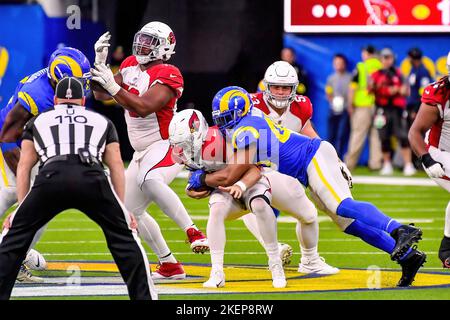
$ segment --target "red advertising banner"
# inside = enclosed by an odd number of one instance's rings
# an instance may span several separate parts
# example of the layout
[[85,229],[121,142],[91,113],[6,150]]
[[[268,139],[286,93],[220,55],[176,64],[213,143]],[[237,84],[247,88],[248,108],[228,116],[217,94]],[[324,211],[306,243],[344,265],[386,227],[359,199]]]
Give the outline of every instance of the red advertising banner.
[[324,0],[284,0],[284,23],[286,32],[308,33],[323,32],[450,32],[450,0]]

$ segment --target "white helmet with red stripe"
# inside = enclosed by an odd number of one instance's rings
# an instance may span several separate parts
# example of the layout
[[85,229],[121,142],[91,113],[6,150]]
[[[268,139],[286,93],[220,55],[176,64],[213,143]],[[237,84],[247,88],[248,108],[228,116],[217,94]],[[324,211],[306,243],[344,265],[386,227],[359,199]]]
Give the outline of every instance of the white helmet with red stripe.
[[146,64],[152,61],[159,60],[166,61],[170,59],[171,55],[175,53],[175,48],[176,40],[172,29],[167,25],[161,22],[154,21],[147,24],[138,32],[135,35],[133,43],[133,54],[136,58],[139,64]]
[[201,169],[201,156],[202,146],[207,137],[208,129],[209,128],[205,118],[200,111],[192,109],[186,109],[175,114],[169,125],[169,141],[173,149],[174,160],[187,166],[194,169]]
[[[287,62],[283,61],[277,61],[268,67],[265,73],[263,82],[264,82],[265,89],[263,93],[264,96],[270,104],[277,108],[286,108],[294,101],[296,94],[297,87],[299,82],[297,73],[293,66]],[[277,96],[271,93],[270,86],[287,86],[291,87],[290,95],[285,96]]]

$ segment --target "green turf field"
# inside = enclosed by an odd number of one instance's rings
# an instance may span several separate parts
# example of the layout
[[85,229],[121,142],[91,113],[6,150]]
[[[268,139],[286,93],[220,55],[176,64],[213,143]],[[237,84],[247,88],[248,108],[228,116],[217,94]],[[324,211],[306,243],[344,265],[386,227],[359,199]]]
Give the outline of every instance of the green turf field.
[[[418,284],[431,287],[427,288],[414,287],[410,289],[370,290],[360,287],[356,290],[345,286],[347,281],[333,276],[323,278],[299,280],[295,268],[299,260],[299,248],[295,236],[295,223],[280,221],[278,225],[279,241],[290,244],[294,249],[294,256],[287,276],[297,280],[288,281],[288,285],[295,282],[298,288],[290,292],[265,290],[256,288],[254,295],[239,287],[239,277],[234,281],[232,276],[241,271],[226,270],[227,278],[227,286],[237,290],[231,293],[221,293],[221,289],[213,293],[197,293],[178,291],[174,294],[161,294],[160,299],[350,299],[450,299],[450,273],[443,270],[437,256],[437,252],[443,231],[444,213],[449,197],[448,192],[438,187],[411,186],[367,185],[359,184],[353,188],[354,198],[372,202],[390,216],[405,222],[413,222],[424,230],[424,239],[419,243],[419,248],[428,254],[427,262],[422,270],[427,273],[437,272],[442,279],[429,282],[425,279]],[[42,253],[48,261],[112,261],[100,229],[79,212],[67,211],[52,221],[36,249]],[[326,219],[321,212],[319,252],[329,264],[344,269],[363,269],[341,271],[351,277],[360,277],[359,281],[365,282],[372,273],[365,270],[370,266],[375,266],[381,269],[399,269],[398,265],[390,260],[388,256],[357,239],[340,232],[334,224]],[[225,265],[245,265],[262,267],[255,269],[255,279],[252,279],[252,271],[242,276],[247,282],[263,277],[266,281],[269,274],[263,267],[266,262],[265,254],[259,244],[246,229],[242,221],[231,221],[226,224],[227,230],[227,243],[225,253]],[[201,289],[202,276],[208,271],[209,255],[194,255],[185,242],[185,234],[155,206],[151,205],[149,209],[160,225],[163,233],[175,257],[186,265],[193,264],[192,270],[201,270],[184,287]],[[177,179],[171,184],[179,195],[198,226],[205,232],[208,212],[207,200],[193,200],[184,195],[185,180]],[[72,277],[77,271],[54,271],[34,272],[36,274],[46,277]],[[118,299],[127,298],[120,294],[108,297],[99,295],[86,297],[79,295],[68,297],[58,297],[58,299]],[[98,271],[94,272],[82,271],[82,276],[99,277],[118,277],[116,272]],[[394,286],[401,274],[388,274],[382,280],[382,286]],[[145,244],[150,262],[156,263],[157,259]],[[366,170],[360,170],[356,173],[368,174]],[[305,292],[301,288],[309,288]],[[42,297],[48,299],[53,297]]]

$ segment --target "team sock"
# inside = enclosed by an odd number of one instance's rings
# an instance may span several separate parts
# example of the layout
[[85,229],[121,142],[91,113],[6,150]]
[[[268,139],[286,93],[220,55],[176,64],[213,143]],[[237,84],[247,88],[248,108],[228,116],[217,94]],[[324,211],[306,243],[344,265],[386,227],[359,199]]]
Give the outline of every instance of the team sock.
[[337,210],[337,214],[341,216],[354,219],[359,221],[365,224],[380,230],[390,233],[401,226],[401,224],[395,220],[387,216],[372,204],[367,202],[357,201],[351,198],[347,198],[341,202]]
[[395,246],[395,241],[390,235],[383,231],[365,224],[357,220],[356,220],[346,228],[344,232],[350,235],[358,237],[364,241],[372,246],[377,248],[389,254],[392,253]]

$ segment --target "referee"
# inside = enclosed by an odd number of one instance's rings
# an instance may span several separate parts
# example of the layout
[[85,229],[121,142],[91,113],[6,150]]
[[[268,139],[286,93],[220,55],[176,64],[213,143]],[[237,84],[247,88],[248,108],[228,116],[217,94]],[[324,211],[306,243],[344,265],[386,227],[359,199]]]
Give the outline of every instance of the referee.
[[[152,282],[147,258],[136,232],[132,227],[134,221],[123,205],[124,189],[124,169],[119,147],[117,133],[112,123],[103,116],[85,109],[84,105],[85,101],[82,84],[75,78],[68,77],[59,81],[55,93],[55,106],[53,110],[41,114],[29,121],[24,129],[21,155],[17,171],[17,188],[19,207],[10,221],[10,228],[5,232],[0,244],[0,300],[9,299],[21,264],[36,232],[63,210],[74,208],[82,211],[102,228],[109,248],[125,282],[131,299],[158,299]],[[41,163],[39,172],[30,191],[30,171],[39,159]],[[102,156],[105,163],[110,168],[112,187],[102,167]]]

